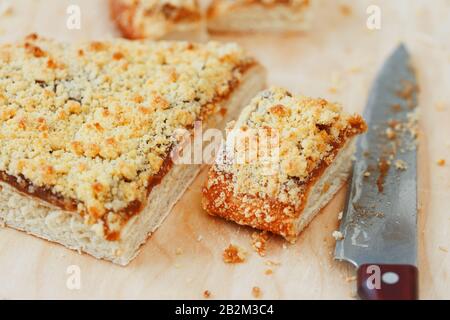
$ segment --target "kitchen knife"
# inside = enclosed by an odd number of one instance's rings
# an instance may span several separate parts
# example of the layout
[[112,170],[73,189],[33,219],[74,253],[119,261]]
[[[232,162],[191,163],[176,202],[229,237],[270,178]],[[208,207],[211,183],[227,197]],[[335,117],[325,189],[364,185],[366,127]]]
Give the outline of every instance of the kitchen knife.
[[368,124],[368,132],[358,140],[356,156],[349,190],[340,228],[343,239],[336,242],[335,259],[348,261],[357,267],[357,288],[361,299],[418,299],[417,241],[417,194],[415,118],[415,109],[417,105],[417,85],[414,71],[411,64],[409,53],[404,45],[400,45],[385,62],[372,87],[364,113],[364,117]]

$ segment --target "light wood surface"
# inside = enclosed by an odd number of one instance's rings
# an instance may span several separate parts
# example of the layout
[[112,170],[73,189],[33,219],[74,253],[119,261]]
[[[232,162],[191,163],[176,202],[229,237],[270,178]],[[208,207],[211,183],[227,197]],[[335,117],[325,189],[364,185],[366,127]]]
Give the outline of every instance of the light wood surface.
[[[251,230],[205,215],[200,206],[200,189],[205,177],[204,170],[159,229],[149,240],[138,257],[126,268],[78,254],[62,247],[7,228],[0,228],[0,298],[119,298],[202,298],[203,290],[209,290],[214,298],[252,298],[251,292],[253,285],[261,288],[263,298],[311,299],[348,299],[354,297],[353,267],[333,260],[334,240],[331,235],[338,225],[337,216],[343,205],[345,190],[341,191],[304,232],[294,246],[274,237],[269,240],[266,258],[260,258],[251,248]],[[269,35],[225,36],[215,39],[240,42],[268,68],[269,84],[286,86],[293,91],[341,102],[348,111],[361,111],[365,104],[369,87],[380,64],[400,41],[404,41],[412,53],[420,82],[420,128],[419,177],[420,211],[419,218],[420,296],[426,299],[450,299],[450,118],[450,2],[444,0],[326,1],[321,1],[312,31],[303,35],[273,36]],[[31,32],[68,41],[108,38],[118,36],[107,12],[107,1],[15,0],[10,11],[0,16],[0,42],[14,41]],[[249,256],[245,263],[237,265],[224,264],[221,257],[223,249],[232,242],[247,249]],[[371,4],[378,4],[383,12],[381,30],[370,31],[366,26],[366,8]],[[82,16],[81,30],[67,30],[66,25],[66,9],[69,4],[80,4]],[[81,273],[81,290],[71,290],[66,286],[67,268],[72,265],[79,266]],[[439,158],[447,159],[445,167],[436,165]],[[280,262],[278,266],[266,266],[267,261]],[[269,268],[273,270],[272,276],[263,274]],[[341,9],[344,4],[352,11]]]

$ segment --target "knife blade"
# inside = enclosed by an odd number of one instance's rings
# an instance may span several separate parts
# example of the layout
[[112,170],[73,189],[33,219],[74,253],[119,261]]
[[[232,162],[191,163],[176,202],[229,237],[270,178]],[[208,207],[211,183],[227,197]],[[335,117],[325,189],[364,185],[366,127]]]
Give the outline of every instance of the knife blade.
[[367,299],[417,299],[417,212],[416,113],[418,89],[415,73],[411,64],[411,58],[406,48],[402,43],[388,58],[379,72],[371,89],[363,115],[368,124],[368,132],[358,140],[350,186],[340,228],[343,239],[336,242],[335,255],[336,259],[350,262],[358,268],[358,292],[361,297]]

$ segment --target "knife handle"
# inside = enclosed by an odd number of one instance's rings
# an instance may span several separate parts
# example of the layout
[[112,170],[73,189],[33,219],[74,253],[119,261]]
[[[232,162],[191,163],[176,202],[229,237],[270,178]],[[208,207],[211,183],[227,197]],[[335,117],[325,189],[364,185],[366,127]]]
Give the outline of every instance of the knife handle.
[[364,300],[418,300],[418,271],[416,267],[411,265],[372,264],[364,264],[359,267],[357,273],[357,288],[359,297]]

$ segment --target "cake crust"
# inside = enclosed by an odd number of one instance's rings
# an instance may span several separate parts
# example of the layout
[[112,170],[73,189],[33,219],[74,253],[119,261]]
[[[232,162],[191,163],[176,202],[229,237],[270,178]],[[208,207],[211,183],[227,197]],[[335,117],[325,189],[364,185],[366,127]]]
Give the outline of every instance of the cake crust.
[[[317,183],[343,150],[347,148],[352,138],[366,130],[366,125],[363,119],[358,115],[351,116],[344,113],[339,105],[333,104],[321,99],[314,99],[296,96],[281,88],[273,88],[258,95],[244,111],[232,130],[234,134],[256,129],[269,130],[270,134],[278,136],[276,167],[277,171],[272,174],[265,173],[266,168],[258,159],[239,163],[236,159],[238,154],[243,151],[248,152],[248,146],[238,141],[231,148],[224,143],[216,162],[210,170],[207,183],[203,189],[203,207],[210,214],[228,219],[243,225],[247,225],[281,235],[290,240],[294,240],[299,232],[299,221],[307,205],[312,191]],[[327,193],[326,184],[320,192]]]

